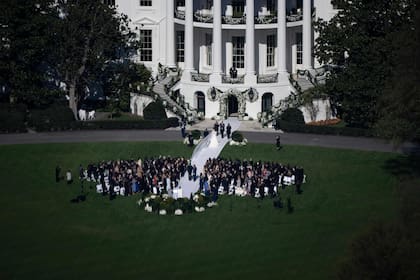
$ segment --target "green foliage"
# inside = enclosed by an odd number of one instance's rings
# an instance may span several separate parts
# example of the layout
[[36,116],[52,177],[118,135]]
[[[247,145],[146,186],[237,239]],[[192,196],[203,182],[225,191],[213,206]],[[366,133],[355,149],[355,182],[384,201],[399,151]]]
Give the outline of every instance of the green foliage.
[[307,133],[315,134],[338,135],[346,136],[363,137],[372,137],[377,136],[373,130],[358,128],[347,127],[331,126],[317,126],[301,124],[297,124],[278,120],[276,123],[276,129],[280,129],[286,132]]
[[384,92],[379,101],[380,118],[376,128],[379,134],[398,143],[405,141],[415,141],[420,142],[420,105],[419,83],[420,63],[417,63],[420,59],[419,51],[420,47],[420,34],[419,30],[420,22],[420,5],[417,5],[416,14],[414,20],[414,25],[417,28],[412,28],[411,24],[407,24],[401,32],[395,33],[393,44],[394,49],[397,49],[396,54],[393,59],[394,70],[391,78],[387,80]]
[[200,139],[201,135],[201,131],[199,130],[194,130],[192,131],[191,132],[192,136],[194,140],[196,140]]
[[104,86],[105,94],[111,97],[111,103],[109,104],[114,110],[118,109],[124,112],[130,111],[130,93],[144,93],[147,89],[151,76],[151,72],[142,64],[138,64],[128,59],[124,59],[126,60],[107,63],[104,72]]
[[24,1],[0,1],[0,20],[1,24],[0,33],[0,38],[2,38],[0,45],[0,83],[1,87],[5,85],[9,92],[11,100],[37,106],[56,94],[56,87],[52,81],[55,77],[55,73],[52,71],[53,59],[52,54],[58,43],[54,37],[56,33],[56,24],[58,17],[58,12],[53,5],[55,1],[51,0],[28,0]]
[[406,269],[406,263],[410,257],[408,254],[410,252],[409,243],[400,227],[393,225],[384,225],[380,224],[373,227],[352,242],[351,247],[350,258],[342,265],[338,274],[338,279],[342,280],[371,279],[416,279],[410,278],[411,271]]
[[65,130],[76,127],[72,111],[66,106],[62,105],[54,105],[43,109],[35,109],[30,111],[28,121],[28,126],[38,131],[48,131]]
[[394,54],[392,43],[394,34],[399,32],[412,16],[414,6],[412,0],[383,1],[377,0],[370,1],[360,0],[346,1],[341,1],[342,10],[328,22],[319,19],[315,26],[320,35],[316,41],[315,52],[316,57],[322,62],[338,66],[326,80],[325,91],[330,97],[330,99],[337,108],[338,116],[351,126],[365,128],[372,127],[378,119],[378,111],[377,102],[383,91],[385,83],[392,73],[392,58]]
[[243,135],[239,131],[235,131],[231,134],[233,135],[231,136],[233,141],[238,142],[240,142],[241,143],[244,139]]
[[26,115],[26,106],[22,105],[18,105],[0,104],[0,132],[10,133],[19,132],[26,132],[26,127],[25,123]]
[[154,101],[156,102],[152,102],[147,106],[145,107],[143,113],[145,121],[146,120],[163,120],[167,119],[167,117],[164,106],[163,106],[162,102],[158,101]]
[[104,129],[104,130],[111,129],[164,129],[172,127],[173,123],[168,119],[161,120],[105,120],[86,122],[78,122],[74,129],[85,129],[89,130]]
[[305,123],[303,113],[299,109],[295,108],[288,108],[281,114],[279,119],[283,121],[286,121],[292,123],[299,124],[303,124]]
[[176,117],[171,117],[167,119],[168,123],[170,127],[178,127],[179,125],[179,119]]

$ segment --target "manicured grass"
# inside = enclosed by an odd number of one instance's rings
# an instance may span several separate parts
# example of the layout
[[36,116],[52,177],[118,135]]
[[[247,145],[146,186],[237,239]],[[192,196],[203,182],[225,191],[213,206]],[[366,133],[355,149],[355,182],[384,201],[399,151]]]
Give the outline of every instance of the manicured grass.
[[193,214],[180,217],[169,216],[163,217],[147,213],[135,204],[137,197],[120,198],[110,201],[90,190],[86,202],[72,205],[69,200],[79,194],[79,182],[69,186],[62,182],[55,184],[54,170],[57,163],[64,171],[70,167],[76,177],[78,165],[105,159],[134,158],[155,155],[190,156],[192,150],[179,143],[161,142],[139,143],[96,143],[74,144],[20,145],[0,146],[0,239],[2,243],[0,254],[0,279],[330,279],[334,277],[337,265],[346,253],[352,237],[373,222],[395,219],[398,205],[395,189],[396,179],[383,169],[384,162],[397,156],[392,154],[291,146],[285,146],[283,150],[277,152],[272,145],[250,144],[245,147],[226,147],[222,155],[226,157],[271,160],[303,166],[308,177],[302,195],[296,195],[291,188],[282,192],[284,201],[290,195],[295,210],[293,214],[287,214],[286,209],[278,210],[272,206],[272,200],[266,199],[262,203],[250,198],[221,198],[218,207],[201,214]]

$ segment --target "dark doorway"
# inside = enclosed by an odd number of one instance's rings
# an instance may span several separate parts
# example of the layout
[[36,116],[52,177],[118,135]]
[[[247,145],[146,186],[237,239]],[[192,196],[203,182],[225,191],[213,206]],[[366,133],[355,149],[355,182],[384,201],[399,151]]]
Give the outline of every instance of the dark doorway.
[[203,92],[196,92],[197,111],[202,113],[205,114],[205,96]]
[[261,111],[263,112],[267,112],[271,111],[272,107],[273,99],[273,94],[269,92],[267,92],[263,94],[262,99],[262,107]]
[[237,97],[233,95],[229,95],[228,98],[228,116],[237,116],[238,114],[238,101]]

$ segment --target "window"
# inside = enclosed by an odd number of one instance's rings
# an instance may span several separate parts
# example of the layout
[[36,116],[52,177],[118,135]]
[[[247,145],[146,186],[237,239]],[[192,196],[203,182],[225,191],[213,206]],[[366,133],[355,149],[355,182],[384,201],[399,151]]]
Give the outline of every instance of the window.
[[276,40],[276,36],[274,35],[268,35],[267,38],[267,67],[275,66],[275,54]]
[[204,4],[204,8],[207,9],[211,9],[213,6],[213,0],[207,0]]
[[244,44],[245,38],[243,37],[232,37],[233,49],[233,66],[236,68],[244,68]]
[[140,0],[140,6],[152,6],[152,0]]
[[242,17],[244,13],[245,0],[232,0],[233,16],[234,17]]
[[272,106],[272,102],[273,94],[269,92],[267,92],[263,94],[262,99],[262,112],[267,112],[271,110]]
[[205,41],[207,51],[206,62],[207,60],[207,65],[212,65],[212,34],[206,33],[206,39],[205,37],[206,43]]
[[184,62],[184,41],[185,43],[184,35],[184,31],[177,31],[176,34],[176,56],[177,62]]
[[103,0],[103,3],[106,5],[111,6],[115,6],[115,0]]
[[140,60],[143,61],[152,61],[152,30],[140,30]]
[[273,15],[273,12],[276,12],[276,4],[274,4],[278,1],[272,0],[267,0],[267,7],[268,11],[270,11]]
[[176,0],[175,7],[185,7],[185,0]]
[[297,51],[296,62],[298,64],[302,64],[303,62],[303,55],[302,38],[302,33],[296,33],[296,53]]

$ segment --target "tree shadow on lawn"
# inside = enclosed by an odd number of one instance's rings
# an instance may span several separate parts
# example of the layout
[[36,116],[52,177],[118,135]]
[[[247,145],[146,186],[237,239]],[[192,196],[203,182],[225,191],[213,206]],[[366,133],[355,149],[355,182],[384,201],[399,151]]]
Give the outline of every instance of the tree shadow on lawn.
[[400,178],[402,177],[411,176],[416,177],[420,177],[420,155],[402,155],[388,160],[384,163],[383,167],[385,171]]

